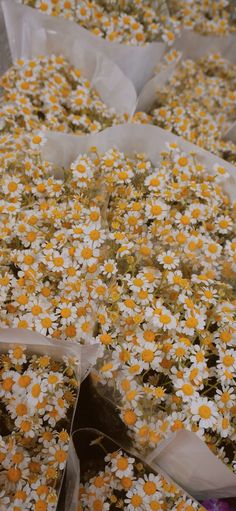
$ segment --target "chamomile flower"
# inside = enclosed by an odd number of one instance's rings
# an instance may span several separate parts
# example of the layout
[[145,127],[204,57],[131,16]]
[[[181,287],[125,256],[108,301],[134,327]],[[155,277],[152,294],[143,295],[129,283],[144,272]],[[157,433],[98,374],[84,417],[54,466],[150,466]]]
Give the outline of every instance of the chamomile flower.
[[158,261],[160,262],[164,269],[166,269],[170,270],[176,268],[179,264],[179,259],[174,252],[173,252],[169,250],[168,251],[158,256]]
[[190,410],[193,421],[198,423],[200,427],[203,427],[205,429],[212,428],[214,429],[217,423],[219,416],[216,405],[206,397],[200,397],[196,400],[193,400],[190,406]]

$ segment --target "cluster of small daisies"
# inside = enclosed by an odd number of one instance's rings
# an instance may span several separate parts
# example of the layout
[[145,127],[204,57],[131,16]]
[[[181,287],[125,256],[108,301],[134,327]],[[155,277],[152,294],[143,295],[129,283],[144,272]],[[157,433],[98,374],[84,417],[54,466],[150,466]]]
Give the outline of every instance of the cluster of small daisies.
[[61,15],[78,23],[96,35],[106,39],[111,42],[117,42],[132,45],[140,45],[162,39],[168,44],[172,44],[175,38],[175,34],[178,29],[178,22],[174,19],[170,18],[165,0],[100,0],[82,0],[79,2],[76,0],[18,0],[19,2],[36,8],[45,13],[56,16]]
[[0,511],[54,511],[56,507],[61,478],[65,467],[68,453],[70,423],[72,410],[75,403],[78,383],[75,377],[76,360],[65,357],[59,362],[46,355],[30,354],[23,346],[15,345],[5,353],[0,353]]
[[73,66],[62,56],[49,55],[27,60],[21,59],[4,74],[0,81],[3,92],[1,103],[0,119],[7,132],[20,128],[29,131],[43,128],[55,131],[70,132],[78,134],[97,132],[115,123],[124,122],[125,118],[116,114],[115,110],[106,106],[101,100],[96,90],[92,88],[90,82],[82,76],[80,70]]
[[235,330],[236,296],[233,288],[228,282],[235,284],[235,252],[236,248],[235,225],[235,208],[219,183],[224,178],[225,170],[217,164],[211,174],[198,162],[196,156],[183,154],[174,144],[169,144],[168,150],[162,154],[162,159],[156,168],[143,153],[130,158],[113,148],[100,158],[100,167],[110,194],[107,215],[110,241],[107,245],[109,258],[110,274],[105,273],[107,303],[104,314],[98,320],[98,332],[97,339],[104,347],[97,371],[93,371],[94,382],[117,401],[120,416],[137,446],[145,450],[156,446],[172,432],[184,428],[197,433],[221,459],[232,468],[234,464],[235,406],[235,383],[236,367]]
[[146,467],[136,458],[130,457],[123,450],[118,450],[107,454],[103,460],[104,469],[96,472],[94,476],[84,474],[83,481],[80,487],[80,503],[77,511],[108,511],[111,509],[117,509],[129,511],[162,511],[166,510],[181,511],[204,511],[204,508],[187,496],[178,488],[174,484],[169,482],[162,476],[156,474]]
[[236,27],[236,12],[234,0],[167,0],[171,15],[179,21],[183,27],[197,31],[204,35],[208,35],[212,34],[221,36],[226,34],[231,31],[235,31]]
[[97,278],[99,263],[101,259],[105,234],[102,224],[102,209],[99,204],[103,204],[104,196],[98,194],[99,179],[96,175],[96,164],[86,155],[80,155],[64,173],[63,178],[55,178],[53,168],[39,157],[38,149],[44,138],[40,135],[28,136],[8,134],[0,137],[0,165],[1,169],[0,216],[1,234],[0,306],[0,327],[14,327],[31,329],[55,338],[73,338],[78,337],[89,340],[92,333],[96,310],[91,307],[103,298],[106,289],[101,279]]
[[[181,61],[177,66],[173,75],[165,85],[158,93],[158,99],[149,114],[137,113],[134,117],[134,122],[152,123],[185,138],[191,142],[219,155],[228,160],[236,162],[236,146],[231,142],[224,141],[223,137],[236,118],[236,94],[235,90],[236,84],[236,66],[220,56],[219,52],[195,61],[190,59]],[[168,63],[173,55],[179,59],[178,52],[173,51],[169,53]]]
[[222,183],[228,177],[224,167],[217,164],[210,170],[205,169],[194,154],[185,154],[174,144],[169,144],[155,167],[143,152],[130,157],[114,148],[101,155],[94,146],[88,154],[79,155],[60,179],[53,177],[54,168],[40,158],[39,149],[44,135],[25,136],[16,134],[1,136],[1,174],[0,217],[2,237],[1,246],[1,263],[0,326],[4,328],[11,326],[31,329],[52,337],[100,343],[100,360],[93,376],[98,385],[112,393],[119,402],[119,413],[131,436],[141,450],[152,448],[174,431],[185,428],[197,433],[230,468],[234,466],[235,396],[236,354],[235,349],[235,323],[236,301],[235,289],[236,257],[235,206],[223,190]]

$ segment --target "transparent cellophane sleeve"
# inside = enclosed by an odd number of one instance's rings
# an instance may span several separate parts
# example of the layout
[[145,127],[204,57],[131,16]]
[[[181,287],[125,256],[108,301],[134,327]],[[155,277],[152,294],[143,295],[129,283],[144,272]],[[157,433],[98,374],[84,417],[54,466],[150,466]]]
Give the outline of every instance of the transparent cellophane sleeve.
[[[79,389],[82,381],[86,378],[92,367],[96,362],[98,350],[96,345],[80,345],[79,343],[63,341],[54,341],[49,338],[35,332],[29,330],[13,328],[7,329],[0,329],[0,354],[5,353],[15,345],[20,345],[26,348],[26,353],[31,355],[35,354],[40,355],[48,355],[56,360],[63,360],[63,357],[74,357],[78,362],[75,367],[75,374],[78,384],[77,394],[70,426],[70,437],[72,434],[72,429],[76,408],[78,404]],[[58,492],[59,498],[61,490],[64,492],[63,499],[66,511],[71,511],[74,495],[78,493],[80,481],[78,461],[75,453],[71,436],[69,446],[67,464],[63,475],[60,482],[60,486]]]
[[[160,154],[163,150],[166,142],[175,142],[185,152],[195,154],[199,162],[205,166],[210,173],[214,173],[213,167],[216,163],[224,167],[229,172],[224,184],[224,189],[229,195],[232,201],[236,201],[236,176],[235,167],[229,163],[193,144],[175,135],[155,126],[125,124],[109,128],[97,134],[79,136],[46,132],[47,140],[42,150],[43,157],[57,166],[66,167],[81,153],[85,153],[95,146],[99,152],[103,153],[114,146],[125,153],[130,154],[137,152],[145,152],[156,166],[160,160]],[[232,497],[236,496],[236,475],[221,461],[211,452],[207,445],[194,434],[188,431],[182,431],[172,435],[164,442],[159,445],[158,449],[151,452],[147,460],[153,467],[157,466],[161,468],[192,496],[198,498]]]
[[80,69],[82,74],[90,81],[92,87],[96,89],[104,103],[109,107],[114,109],[119,114],[127,114],[128,117],[132,115],[135,109],[137,101],[137,95],[134,86],[128,77],[122,71],[117,64],[99,50],[99,45],[95,44],[92,46],[80,33],[80,27],[75,23],[59,18],[55,19],[50,16],[42,14],[33,8],[18,4],[13,0],[3,0],[2,7],[11,54],[13,63],[21,58],[28,59],[43,55],[50,56],[51,54],[62,55],[73,65]]

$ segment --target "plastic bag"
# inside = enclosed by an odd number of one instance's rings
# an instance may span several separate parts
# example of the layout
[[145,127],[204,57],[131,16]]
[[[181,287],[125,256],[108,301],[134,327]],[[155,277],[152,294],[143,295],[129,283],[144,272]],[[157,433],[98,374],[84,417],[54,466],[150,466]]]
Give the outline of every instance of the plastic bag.
[[[75,357],[78,361],[78,365],[76,369],[75,375],[79,385],[87,375],[92,365],[95,363],[97,354],[97,346],[83,346],[76,343],[54,341],[40,334],[27,330],[14,328],[12,329],[0,329],[0,353],[8,351],[11,346],[19,344],[27,348],[27,353],[42,355],[48,355],[56,360],[61,360],[64,356]],[[74,493],[78,494],[79,480],[78,467],[76,463],[72,441],[70,440],[67,463],[66,468],[60,482],[58,493],[58,502],[57,511],[70,510],[71,503]],[[72,431],[72,427],[78,399],[79,393],[79,386],[70,426],[70,434]],[[60,498],[63,490],[63,503],[61,503]]]
[[153,467],[159,466],[164,470],[180,484],[185,488],[187,488],[189,493],[198,499],[213,498],[224,498],[236,496],[236,475],[217,458],[197,435],[189,431],[182,430],[174,434],[148,456],[146,461]]
[[[74,432],[72,437],[74,446],[80,465],[80,471],[83,476],[87,471],[90,477],[92,477],[101,470],[103,470],[105,463],[104,459],[105,453],[109,454],[115,452],[120,452],[122,449],[122,453],[131,458],[135,457],[135,463],[140,463],[143,465],[142,478],[143,476],[143,471],[146,475],[150,472],[160,476],[164,479],[166,485],[170,485],[172,489],[169,493],[176,493],[175,498],[175,504],[179,497],[183,499],[188,498],[192,499],[182,488],[175,484],[165,472],[158,467],[154,469],[133,450],[125,448],[119,443],[113,440],[111,437],[96,429],[90,428],[83,428]],[[168,509],[172,509],[172,505],[168,498],[169,497],[168,490],[165,494],[165,486],[162,491],[160,484],[160,491],[164,500],[166,499],[166,503]],[[195,503],[197,509],[204,511],[204,508],[196,502],[192,502],[193,506]],[[74,502],[75,506],[71,508],[71,511],[76,511],[76,501]],[[78,505],[78,496],[77,498],[77,507]],[[172,490],[174,485],[175,490]],[[185,509],[184,504],[182,509]]]
[[80,26],[75,22],[66,20],[60,17],[56,19],[51,16],[45,15],[29,7],[18,5],[11,0],[5,0],[5,4],[9,5],[9,9],[14,10],[14,31],[12,35],[16,39],[14,44],[16,47],[16,40],[20,41],[19,36],[20,32],[19,17],[23,15],[34,22],[45,28],[50,32],[54,31],[58,32],[62,46],[64,42],[64,37],[70,34],[72,39],[77,39],[80,45],[89,46],[94,53],[94,48],[113,61],[123,72],[133,84],[138,94],[153,74],[153,70],[160,60],[167,46],[164,42],[158,42],[150,43],[145,46],[130,46],[123,44],[110,42],[92,34],[90,31]]
[[20,58],[30,58],[42,55],[61,54],[81,70],[84,75],[91,83],[92,87],[96,88],[101,98],[109,107],[113,107],[117,113],[127,113],[131,116],[135,109],[137,98],[134,86],[117,65],[104,55],[98,51],[98,46],[96,43],[96,49],[92,48],[85,39],[80,36],[80,28],[75,24],[62,19],[55,19],[37,12],[35,9],[17,4],[11,0],[4,0],[2,5],[13,63]]
[[[183,30],[179,39],[177,39],[173,47],[181,53],[180,59],[190,59],[195,60],[203,57],[212,52],[220,52],[223,58],[227,59],[234,64],[236,63],[236,39],[235,35],[224,36],[220,37],[214,36],[204,36],[189,30]],[[137,111],[148,111],[155,102],[158,94],[158,90],[162,89],[164,86],[172,76],[174,71],[180,60],[178,58],[173,64],[169,64],[166,68],[155,75],[143,88],[138,99]]]
[[[130,125],[124,125],[111,127],[98,134],[78,137],[71,135],[63,135],[51,133],[47,133],[47,141],[43,149],[43,157],[59,165],[66,166],[80,153],[86,153],[92,146],[96,146],[99,152],[103,152],[115,146],[120,150],[129,154],[135,151],[146,153],[154,164],[158,164],[159,159],[166,142],[176,142],[185,152],[195,152],[200,162],[208,167],[210,172],[216,162],[227,170],[229,175],[224,183],[224,187],[233,202],[236,198],[236,175],[234,166],[214,155],[166,131],[154,126]],[[189,442],[181,444],[181,471],[178,447],[172,438],[160,446],[160,451],[152,453],[152,464],[156,463],[175,479],[187,491],[193,495],[205,497],[214,497],[217,491],[218,497],[236,496],[236,476],[220,461],[210,451],[203,441],[197,439],[194,434],[189,437],[187,432]],[[201,447],[198,451],[198,463],[195,458],[196,448],[196,442],[200,442]],[[210,467],[207,473],[202,476],[204,465]]]

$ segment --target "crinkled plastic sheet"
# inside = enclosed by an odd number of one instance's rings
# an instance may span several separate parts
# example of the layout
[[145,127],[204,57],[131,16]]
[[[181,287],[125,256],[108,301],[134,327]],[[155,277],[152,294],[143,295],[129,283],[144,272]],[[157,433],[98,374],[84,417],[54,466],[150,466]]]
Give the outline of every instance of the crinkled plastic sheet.
[[[188,153],[193,151],[201,163],[207,167],[208,171],[213,173],[213,166],[217,163],[227,169],[229,175],[223,184],[232,201],[236,201],[236,171],[233,165],[177,136],[162,129],[154,126],[126,124],[109,128],[97,134],[79,136],[46,132],[47,140],[42,152],[45,158],[59,166],[66,167],[76,158],[79,153],[87,153],[91,147],[96,146],[99,152],[103,152],[115,146],[120,150],[128,154],[136,152],[145,152],[154,164],[158,165],[160,154],[165,147],[165,142],[176,142],[182,150]],[[158,466],[173,478],[182,487],[190,494],[199,498],[232,497],[236,496],[236,475],[232,473],[226,465],[213,455],[205,443],[193,433],[186,431],[182,431],[170,437],[151,453],[147,460],[153,467]]]
[[117,65],[111,60],[99,51],[99,45],[91,45],[80,33],[80,27],[76,24],[60,18],[55,19],[47,15],[43,15],[35,9],[15,3],[13,0],[4,0],[2,3],[2,8],[5,20],[9,43],[13,62],[20,58],[24,58],[28,59],[43,55],[60,54],[66,58],[74,65],[80,69],[85,76],[97,90],[105,104],[115,109],[118,114],[127,113],[131,116],[135,109],[137,101],[137,97],[135,89],[132,83]]
[[[78,365],[76,373],[76,378],[79,385],[87,375],[93,365],[95,364],[98,352],[97,345],[89,346],[83,346],[76,343],[61,341],[52,341],[51,339],[32,331],[15,328],[10,329],[0,329],[0,352],[6,352],[11,346],[19,344],[27,348],[27,353],[43,355],[47,354],[57,360],[62,360],[64,356],[75,357],[78,361]],[[58,495],[60,496],[61,490],[65,491],[64,500],[64,507],[65,511],[77,511],[73,506],[74,496],[78,494],[80,481],[79,474],[79,464],[74,449],[72,440],[70,440],[67,463],[65,471],[60,484]],[[70,433],[72,433],[72,427],[79,394],[78,390],[76,402],[74,408],[70,429]]]
[[163,42],[158,42],[150,43],[144,46],[130,46],[125,44],[106,41],[106,40],[93,34],[88,30],[82,27],[78,24],[72,21],[66,20],[60,17],[55,18],[41,13],[35,9],[17,4],[12,0],[5,0],[5,5],[9,5],[9,9],[16,13],[14,25],[15,34],[19,42],[19,35],[20,27],[17,23],[17,17],[23,14],[49,31],[57,31],[60,35],[62,45],[64,36],[71,35],[72,39],[77,39],[81,45],[88,46],[94,51],[98,51],[113,61],[123,72],[126,76],[133,84],[138,94],[144,85],[153,75],[154,69],[160,60],[166,49],[166,44]]

